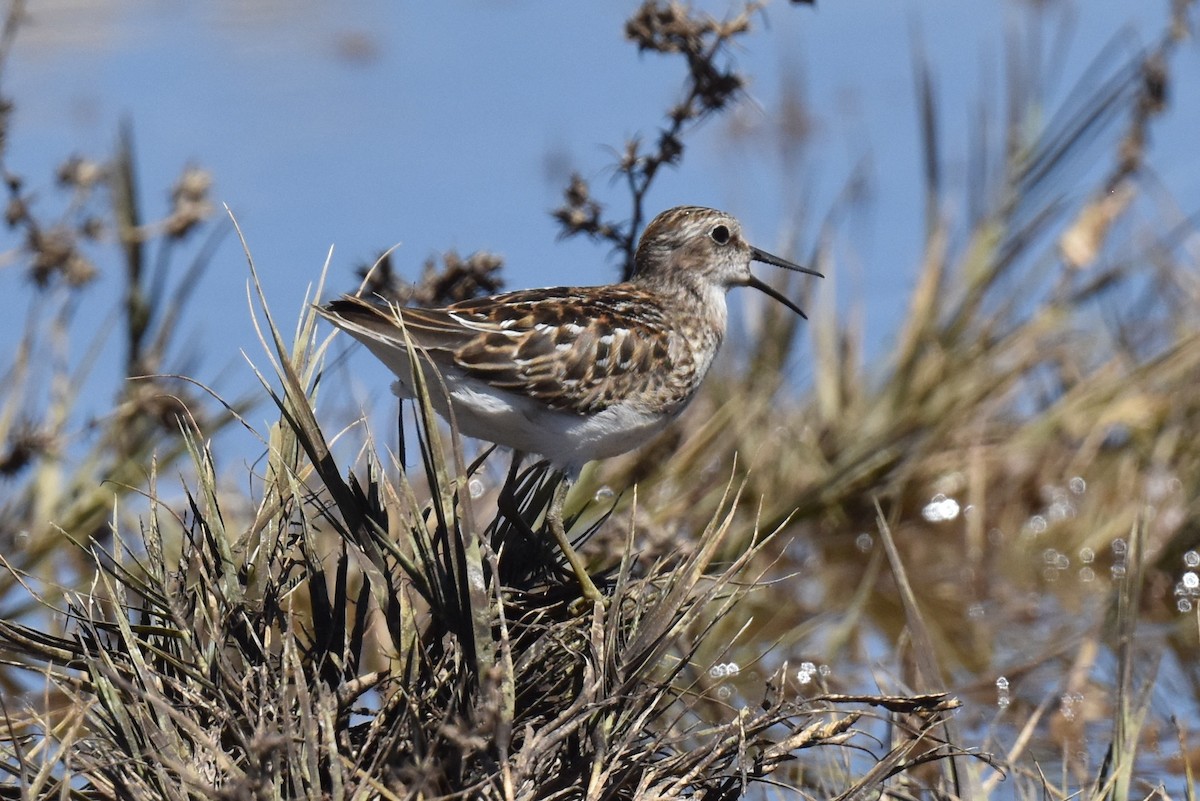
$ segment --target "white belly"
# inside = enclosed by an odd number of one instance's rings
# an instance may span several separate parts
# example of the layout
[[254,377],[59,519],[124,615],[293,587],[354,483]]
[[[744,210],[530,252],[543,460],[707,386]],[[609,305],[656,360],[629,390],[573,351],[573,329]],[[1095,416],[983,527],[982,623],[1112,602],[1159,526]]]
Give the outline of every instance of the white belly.
[[[547,409],[535,401],[447,375],[445,380],[450,402],[440,386],[431,387],[431,400],[436,411],[444,418],[449,419],[448,406],[453,408],[453,419],[462,434],[549,459],[555,467],[576,473],[586,462],[606,458],[632,450],[645,443],[669,423],[673,415],[649,413],[630,404],[617,404],[591,416]],[[412,398],[413,394],[404,383],[396,381],[392,390],[402,398]]]

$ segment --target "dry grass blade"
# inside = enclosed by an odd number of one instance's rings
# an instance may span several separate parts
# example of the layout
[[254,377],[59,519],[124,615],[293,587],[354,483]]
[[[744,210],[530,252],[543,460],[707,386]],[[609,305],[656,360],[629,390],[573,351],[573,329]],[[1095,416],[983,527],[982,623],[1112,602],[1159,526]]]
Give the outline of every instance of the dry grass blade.
[[862,703],[883,708],[889,711],[907,714],[945,712],[961,707],[960,701],[946,693],[932,693],[920,695],[900,696],[863,695],[837,693],[831,694],[827,693],[808,699],[812,702],[824,702],[840,704]]
[[[654,663],[661,657],[664,644],[670,641],[669,634],[680,622],[680,611],[684,606],[683,601],[694,594],[696,585],[701,579],[730,529],[736,507],[734,501],[721,520],[714,519],[700,536],[701,546],[690,559],[670,574],[669,591],[660,606],[656,607],[639,627],[637,635],[627,650],[632,659],[626,666],[626,670],[634,675],[638,674],[643,666]],[[733,489],[732,478],[726,489],[726,494],[722,499],[722,507]]]
[[[875,503],[878,529],[904,607],[906,623],[912,636],[915,662],[918,668],[916,676],[916,690],[926,692],[942,684],[941,673],[935,661],[936,651],[912,587],[910,583],[890,528],[877,499]],[[974,773],[961,767],[953,753],[958,750],[955,746],[941,763],[947,775],[947,785],[954,788],[955,795],[968,798],[978,797],[981,792]],[[956,725],[946,717],[939,722],[948,744],[960,742]],[[890,775],[890,767],[885,775]],[[898,764],[898,754],[895,758]]]
[[1136,686],[1135,667],[1138,656],[1136,632],[1145,571],[1143,522],[1139,520],[1133,525],[1128,539],[1129,559],[1124,576],[1117,590],[1116,609],[1118,676],[1113,714],[1113,735],[1104,764],[1090,798],[1097,800],[1130,798],[1132,787],[1135,763],[1145,721],[1150,708],[1160,654],[1153,656],[1151,664],[1143,668],[1140,686]]
[[[445,554],[450,558],[442,581],[433,583],[456,587],[453,596],[460,612],[445,612],[447,619],[469,619],[471,650],[478,676],[484,676],[494,663],[496,650],[492,634],[494,619],[489,590],[485,580],[480,540],[469,495],[463,493],[463,481],[453,477],[449,472],[430,391],[446,394],[448,390],[429,355],[414,345],[399,313],[393,316],[403,333],[411,360],[410,365],[421,423],[420,430],[426,433],[428,441],[422,440],[422,454],[432,495],[440,501],[432,505],[439,529],[447,531]],[[451,414],[451,426],[455,476],[465,476],[467,472],[463,463],[461,443]],[[430,376],[436,385],[431,389]]]

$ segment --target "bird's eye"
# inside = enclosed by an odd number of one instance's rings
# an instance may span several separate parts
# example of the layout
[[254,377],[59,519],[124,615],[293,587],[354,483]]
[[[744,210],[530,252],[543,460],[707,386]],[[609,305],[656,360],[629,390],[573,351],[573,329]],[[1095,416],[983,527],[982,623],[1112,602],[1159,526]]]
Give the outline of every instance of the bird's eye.
[[716,225],[710,233],[711,238],[718,244],[723,245],[729,242],[731,235],[730,229],[724,225]]

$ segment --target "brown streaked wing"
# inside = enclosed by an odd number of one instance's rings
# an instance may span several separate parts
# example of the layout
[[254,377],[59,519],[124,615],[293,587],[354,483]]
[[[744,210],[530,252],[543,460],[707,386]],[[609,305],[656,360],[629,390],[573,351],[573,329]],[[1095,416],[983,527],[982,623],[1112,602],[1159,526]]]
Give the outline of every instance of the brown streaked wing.
[[447,310],[476,333],[454,353],[454,362],[470,376],[500,389],[537,399],[552,408],[584,414],[595,413],[623,400],[663,400],[662,393],[687,395],[680,390],[670,391],[663,377],[674,369],[668,338],[673,335],[662,308],[640,289],[618,285],[599,292],[589,289],[534,290],[503,295],[501,304],[486,298],[459,303]]
[[[468,376],[502,390],[537,399],[552,408],[584,414],[598,412],[618,402],[644,400],[667,408],[686,399],[691,388],[687,381],[670,380],[677,367],[686,373],[692,365],[690,348],[672,347],[673,331],[661,306],[643,291],[627,284],[602,288],[563,288],[528,290],[469,300],[439,309],[408,307],[398,309],[411,340],[428,350],[435,361],[454,364]],[[349,296],[331,303],[326,309],[403,348],[404,341],[391,308]]]

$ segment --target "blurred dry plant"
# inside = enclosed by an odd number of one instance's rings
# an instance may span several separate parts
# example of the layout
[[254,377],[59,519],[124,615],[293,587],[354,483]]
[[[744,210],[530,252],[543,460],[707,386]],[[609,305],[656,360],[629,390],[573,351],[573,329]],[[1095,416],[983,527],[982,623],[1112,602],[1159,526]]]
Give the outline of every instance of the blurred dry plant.
[[[0,603],[11,620],[42,611],[18,590],[20,576],[51,578],[67,587],[94,579],[89,545],[110,540],[110,525],[132,523],[153,464],[169,470],[187,451],[180,427],[199,424],[211,435],[232,418],[226,411],[209,411],[193,381],[179,377],[190,365],[175,353],[180,317],[220,238],[215,231],[197,243],[198,231],[211,214],[210,175],[200,168],[187,167],[170,193],[170,205],[161,219],[145,220],[136,179],[132,135],[127,125],[120,134],[115,153],[107,163],[72,155],[56,170],[55,181],[62,198],[57,211],[45,211],[52,198],[38,196],[0,148],[0,172],[8,193],[5,220],[12,242],[2,256],[9,271],[22,271],[27,278],[28,309],[25,315],[9,315],[15,343],[0,371],[0,483],[0,553],[11,569],[0,576]],[[120,307],[106,320],[97,312],[94,281],[107,263],[119,265]],[[24,3],[11,3],[0,34],[0,75],[24,12]],[[114,364],[120,372],[113,399],[96,400],[95,386],[109,387],[109,380],[92,372],[98,363]],[[0,142],[10,142],[12,100],[0,99]],[[123,357],[105,357],[112,349],[114,320],[122,337]],[[0,669],[0,688],[16,690],[16,677]],[[16,293],[8,302],[15,311],[22,303]]]
[[442,265],[440,269],[435,259],[431,258],[424,263],[421,279],[414,285],[406,282],[395,272],[390,251],[383,254],[370,266],[361,268],[358,273],[362,279],[361,294],[395,304],[435,307],[497,293],[504,287],[500,273],[504,260],[496,254],[479,250],[464,259],[454,250],[447,250],[441,257]]

